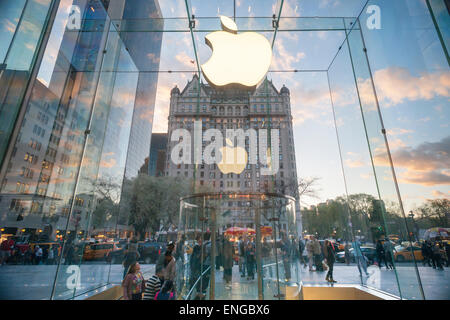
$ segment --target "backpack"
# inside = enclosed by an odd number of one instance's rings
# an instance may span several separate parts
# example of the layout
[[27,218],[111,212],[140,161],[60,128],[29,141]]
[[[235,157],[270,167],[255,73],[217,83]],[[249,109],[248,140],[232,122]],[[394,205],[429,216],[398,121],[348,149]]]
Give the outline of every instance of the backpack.
[[173,300],[174,298],[174,294],[173,292],[167,293],[162,293],[160,289],[155,295],[154,300]]

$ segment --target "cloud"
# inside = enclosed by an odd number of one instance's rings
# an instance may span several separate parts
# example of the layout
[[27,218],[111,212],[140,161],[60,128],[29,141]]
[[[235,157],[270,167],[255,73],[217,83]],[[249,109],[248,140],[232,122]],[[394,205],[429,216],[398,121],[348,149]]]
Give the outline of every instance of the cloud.
[[[450,97],[450,72],[439,72],[422,74],[417,77],[411,74],[408,69],[397,67],[391,67],[376,71],[374,75],[374,80],[376,87],[379,100],[386,107],[388,107],[403,103],[406,101],[430,100],[437,96]],[[363,103],[370,105],[374,105],[373,91],[370,79],[363,79],[359,78],[358,82],[360,86],[360,92]]]
[[1,21],[4,30],[10,33],[14,33],[16,28],[16,25],[7,19],[3,19],[3,21]]
[[[100,162],[100,166],[104,168],[111,168],[115,166],[116,166],[117,162],[116,159],[110,157],[112,157],[116,154],[113,152],[107,152],[109,153],[104,153],[102,157],[104,159]],[[110,160],[105,159],[107,158],[111,158]]]
[[351,168],[364,167],[365,165],[365,163],[364,162],[360,160],[356,160],[346,159],[345,162],[347,166]]
[[409,129],[397,128],[392,128],[394,129],[387,130],[388,135],[392,136],[401,135],[409,133],[413,133],[414,131]]
[[278,38],[276,42],[273,56],[272,60],[271,69],[276,70],[288,70],[299,69],[294,66],[294,64],[299,62],[307,56],[304,52],[297,52],[295,55],[287,50],[284,44],[284,39]]
[[[194,65],[195,67],[195,59],[194,59],[188,55],[187,54],[186,52],[182,51],[175,56],[175,59],[183,65],[191,69]],[[194,61],[194,63],[193,63],[190,61]]]
[[447,194],[437,190],[432,190],[431,194],[435,197],[438,198],[450,198],[450,190]]
[[109,161],[107,160],[103,160],[100,162],[100,166],[104,168],[111,168],[115,166],[116,166],[117,162],[115,159],[110,159]]
[[153,62],[154,63],[158,63],[160,62],[160,58],[158,57],[153,53],[149,53],[148,55],[147,53],[147,58]]
[[330,102],[329,93],[327,88],[314,88],[308,89],[304,87],[301,83],[295,83],[291,91],[291,109],[293,120],[294,125],[298,125],[303,123],[307,120],[320,118],[324,111],[330,112]]
[[[402,147],[393,152],[392,155],[395,167],[406,169],[405,172],[400,173],[399,180],[404,183],[418,184],[428,186],[446,184],[450,184],[450,171],[449,167],[450,161],[450,136],[449,136],[437,142],[424,142],[415,148],[409,147]],[[389,166],[388,158],[385,152],[375,150],[374,161],[376,165],[385,166]]]
[[340,5],[340,0],[320,0],[319,4],[319,8],[323,8],[338,7],[336,6]]
[[360,174],[360,177],[364,179],[373,179],[374,175],[373,177],[373,174],[369,173],[370,174]]
[[445,185],[450,185],[450,174],[447,172],[440,173],[435,171],[427,172],[418,172],[408,171],[401,174],[399,181],[403,183],[412,184],[417,184],[426,186]]

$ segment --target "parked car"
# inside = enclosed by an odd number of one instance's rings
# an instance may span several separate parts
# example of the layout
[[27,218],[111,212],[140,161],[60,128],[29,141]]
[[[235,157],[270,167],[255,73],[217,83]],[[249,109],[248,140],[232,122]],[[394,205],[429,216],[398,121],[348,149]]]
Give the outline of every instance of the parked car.
[[[369,264],[373,264],[373,263],[376,259],[376,250],[374,247],[362,246],[360,247],[361,251],[364,255],[369,260]],[[345,262],[345,251],[341,251],[336,254],[336,260],[339,262]],[[350,252],[351,262],[355,263],[354,248],[350,248]]]
[[416,261],[421,261],[424,259],[421,248],[416,246],[410,246],[406,247],[400,245],[395,247],[394,252],[394,258],[396,262],[414,261],[413,260],[413,253]]

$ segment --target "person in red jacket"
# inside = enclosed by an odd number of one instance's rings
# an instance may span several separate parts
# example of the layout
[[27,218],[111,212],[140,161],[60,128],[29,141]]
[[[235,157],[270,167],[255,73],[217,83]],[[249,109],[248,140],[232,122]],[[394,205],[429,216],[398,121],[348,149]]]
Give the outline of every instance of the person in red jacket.
[[4,265],[7,261],[11,255],[12,250],[14,249],[15,243],[11,236],[10,235],[7,239],[2,242],[0,246],[1,256],[1,265]]

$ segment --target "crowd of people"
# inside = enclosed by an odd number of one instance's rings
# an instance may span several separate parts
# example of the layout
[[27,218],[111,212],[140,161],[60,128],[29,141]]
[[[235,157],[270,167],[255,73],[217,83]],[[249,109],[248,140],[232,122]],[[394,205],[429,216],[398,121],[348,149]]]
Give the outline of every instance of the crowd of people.
[[12,237],[9,237],[1,243],[0,248],[0,257],[1,265],[10,264],[38,265],[42,264],[47,265],[52,265],[57,263],[57,259],[60,254],[61,246],[57,245],[43,245],[26,246],[22,248],[18,247]]
[[130,241],[123,261],[124,271],[124,278],[122,282],[123,292],[123,299],[128,300],[171,300],[176,299],[175,281],[176,277],[176,261],[174,254],[175,245],[172,241],[168,243],[165,253],[160,255],[155,266],[155,274],[146,281],[141,271],[138,261],[139,255],[137,243],[137,239],[135,238]]
[[443,266],[445,262],[446,267],[449,267],[450,263],[450,245],[448,241],[444,243],[440,238],[436,238],[432,241],[430,240],[422,241],[421,246],[421,251],[423,258],[423,265],[426,266],[432,267],[435,269],[443,270]]

